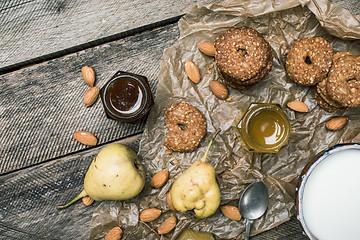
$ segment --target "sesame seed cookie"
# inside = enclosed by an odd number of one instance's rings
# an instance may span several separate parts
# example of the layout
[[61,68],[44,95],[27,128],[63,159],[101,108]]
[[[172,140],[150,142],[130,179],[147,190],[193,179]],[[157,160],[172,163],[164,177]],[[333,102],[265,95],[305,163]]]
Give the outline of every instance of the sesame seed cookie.
[[167,107],[164,114],[165,122],[167,127],[167,131],[166,138],[164,144],[167,148],[173,151],[184,152],[191,152],[195,150],[198,146],[200,142],[207,132],[206,121],[204,115],[195,107],[190,104],[186,103],[176,103]]
[[329,71],[332,64],[333,50],[331,46],[324,38],[318,37],[308,37],[295,42],[287,55],[285,64],[286,72],[290,80],[301,85],[308,86],[312,86],[323,80],[327,75]]

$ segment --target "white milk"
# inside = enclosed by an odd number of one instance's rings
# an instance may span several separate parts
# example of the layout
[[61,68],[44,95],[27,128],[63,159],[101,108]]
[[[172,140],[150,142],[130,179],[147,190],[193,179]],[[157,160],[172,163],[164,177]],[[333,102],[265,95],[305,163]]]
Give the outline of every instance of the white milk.
[[310,175],[304,187],[303,204],[303,216],[306,225],[314,236],[321,240],[360,240],[360,150],[352,149],[348,150],[340,151],[328,156],[319,163]]

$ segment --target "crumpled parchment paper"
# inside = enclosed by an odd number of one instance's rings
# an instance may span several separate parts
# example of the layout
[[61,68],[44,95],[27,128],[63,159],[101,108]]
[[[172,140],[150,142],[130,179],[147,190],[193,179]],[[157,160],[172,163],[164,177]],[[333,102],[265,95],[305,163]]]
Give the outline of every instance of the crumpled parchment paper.
[[[252,235],[268,230],[288,220],[295,213],[294,196],[297,179],[305,165],[319,152],[339,143],[360,142],[360,108],[341,113],[329,113],[320,108],[313,97],[310,88],[298,85],[287,79],[284,68],[285,59],[290,47],[295,41],[305,37],[320,36],[328,40],[335,51],[348,51],[360,56],[360,31],[359,16],[352,16],[348,11],[334,6],[327,0],[317,0],[283,1],[277,0],[237,1],[233,0],[204,7],[195,7],[179,21],[180,38],[173,46],[165,50],[163,55],[154,106],[148,118],[145,130],[142,137],[138,153],[147,171],[147,183],[141,194],[135,198],[125,201],[104,201],[94,212],[91,224],[90,239],[97,239],[105,236],[112,227],[119,226],[124,230],[124,239],[174,239],[185,226],[213,233],[217,239],[241,239],[245,228],[243,221],[233,221],[227,218],[219,210],[213,215],[201,221],[188,213],[173,213],[166,204],[166,195],[175,179],[195,161],[201,158],[212,134],[219,128],[223,131],[215,139],[207,159],[216,168],[216,175],[221,191],[221,205],[228,204],[237,206],[240,194],[248,184],[260,180],[266,184],[270,193],[269,207],[265,215],[253,223],[251,231]],[[203,54],[197,48],[198,44],[205,41],[212,42],[221,34],[233,26],[249,26],[260,32],[269,42],[274,52],[274,62],[271,72],[262,82],[247,90],[240,91],[229,88],[230,95],[234,100],[230,102],[218,99],[209,88],[209,81],[217,78],[215,67],[208,70],[214,59]],[[279,103],[290,118],[292,130],[289,140],[277,154],[248,153],[240,144],[231,128],[235,118],[240,116],[251,102],[266,102]],[[163,145],[167,131],[163,115],[167,106],[176,102],[187,102],[197,107],[206,116],[208,133],[201,143],[198,149],[191,153],[177,153],[167,154]],[[170,178],[166,185],[159,189],[152,189],[149,185],[150,178],[161,169],[169,169]],[[202,78],[199,84],[193,84],[185,75],[184,64],[190,60],[196,63],[200,70]],[[325,124],[331,117],[346,115],[350,120],[344,129],[334,132],[326,130]],[[179,220],[174,231],[161,237],[157,233],[158,226],[172,214]],[[139,214],[142,210],[153,207],[163,210],[161,217],[150,223],[139,222]],[[304,101],[309,107],[309,113],[296,113],[286,107],[286,103],[293,100]]]

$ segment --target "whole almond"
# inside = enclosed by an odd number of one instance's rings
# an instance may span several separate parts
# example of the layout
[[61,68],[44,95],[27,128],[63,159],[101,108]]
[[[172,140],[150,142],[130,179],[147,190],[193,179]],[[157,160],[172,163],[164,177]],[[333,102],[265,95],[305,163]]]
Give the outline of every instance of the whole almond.
[[200,73],[198,68],[193,61],[189,61],[185,63],[185,72],[190,80],[194,82],[194,83],[198,83],[200,80]]
[[105,237],[104,240],[120,240],[122,236],[122,231],[120,227],[115,227],[109,231]]
[[76,140],[83,144],[91,146],[96,145],[98,140],[92,133],[84,131],[78,131],[73,134],[73,135]]
[[173,205],[172,202],[171,198],[171,194],[170,191],[171,193],[171,189],[166,195],[166,200],[168,205],[171,210],[176,211],[176,210]]
[[226,86],[222,83],[218,81],[214,80],[210,80],[212,81],[209,81],[209,85],[211,90],[215,95],[221,99],[226,99],[228,95],[228,90]]
[[168,170],[161,170],[155,174],[152,178],[150,182],[150,186],[154,188],[159,188],[163,186],[166,182],[168,180],[169,172]]
[[97,99],[99,95],[100,90],[99,88],[95,86],[96,87],[91,87],[91,88],[87,90],[84,96],[84,103],[86,107],[88,107],[95,103],[95,102]]
[[145,222],[149,222],[153,221],[158,218],[161,214],[161,211],[159,209],[153,208],[149,208],[151,209],[147,209],[141,212],[140,216],[139,216],[141,221]]
[[325,125],[328,130],[335,131],[340,129],[344,127],[348,121],[348,118],[346,117],[336,117],[328,121]]
[[83,196],[82,201],[85,206],[90,206],[94,201],[91,197],[84,197]]
[[83,78],[88,85],[92,87],[94,86],[95,80],[95,75],[94,71],[91,67],[87,66],[84,66],[81,71],[82,73]]
[[176,224],[176,218],[174,216],[170,216],[172,217],[167,218],[160,226],[158,230],[158,234],[160,235],[168,233],[175,228]]
[[287,105],[289,108],[295,111],[300,112],[307,112],[308,110],[308,106],[304,103],[300,101],[295,100],[295,101],[288,102]]
[[228,218],[232,220],[238,221],[241,220],[241,216],[239,211],[237,207],[229,205],[225,205],[221,207],[221,212]]
[[199,50],[203,53],[207,55],[212,57],[215,56],[215,47],[212,43],[208,42],[203,42],[198,45]]

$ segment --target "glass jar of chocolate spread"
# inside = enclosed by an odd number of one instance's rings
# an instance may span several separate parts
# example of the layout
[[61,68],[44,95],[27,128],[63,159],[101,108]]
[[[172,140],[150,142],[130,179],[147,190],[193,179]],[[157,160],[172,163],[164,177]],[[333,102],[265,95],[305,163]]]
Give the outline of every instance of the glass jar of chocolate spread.
[[119,71],[101,88],[100,92],[101,98],[107,117],[113,119],[123,122],[127,122],[134,123],[146,116],[154,103],[150,87],[147,78],[143,76],[131,73]]

